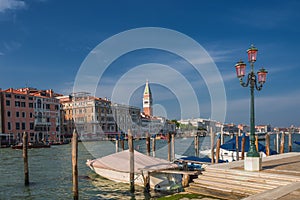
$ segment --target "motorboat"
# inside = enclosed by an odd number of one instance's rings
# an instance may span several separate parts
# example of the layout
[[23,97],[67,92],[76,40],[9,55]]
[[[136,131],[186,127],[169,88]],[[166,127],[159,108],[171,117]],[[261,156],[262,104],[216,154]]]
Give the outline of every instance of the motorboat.
[[[182,187],[181,183],[182,175],[178,174],[166,173],[166,170],[177,169],[178,167],[177,165],[166,160],[145,155],[135,150],[134,153],[134,183],[140,186],[144,186],[145,176],[148,172],[150,179],[150,188],[157,190],[164,190],[168,191],[173,190],[177,190]],[[103,177],[117,182],[130,183],[130,154],[129,149],[96,159],[91,160],[87,160],[86,165],[92,169],[96,173]]]

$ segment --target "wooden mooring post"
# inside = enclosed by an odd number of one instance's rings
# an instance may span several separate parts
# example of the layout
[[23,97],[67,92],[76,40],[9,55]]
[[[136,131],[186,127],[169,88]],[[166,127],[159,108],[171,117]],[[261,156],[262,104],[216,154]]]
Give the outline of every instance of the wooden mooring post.
[[199,157],[199,137],[198,133],[197,133],[194,139],[195,156],[198,157]]
[[116,154],[118,152],[119,148],[119,139],[118,135],[116,135],[115,146],[116,150]]
[[73,198],[74,200],[78,200],[79,199],[78,188],[78,164],[77,166],[78,160],[78,134],[76,130],[74,128],[72,139],[72,173],[73,191]]
[[281,137],[280,150],[280,154],[283,154],[284,152],[284,148],[285,138],[285,134],[286,133],[282,132]]
[[125,139],[123,135],[121,135],[120,138],[121,148],[123,152],[125,148],[125,146],[124,139],[125,141]]
[[167,137],[168,147],[168,161],[171,161],[171,133],[168,133]]
[[266,152],[266,156],[270,156],[270,135],[267,133],[265,136],[265,140]]
[[279,153],[279,134],[277,131],[276,136],[276,152]]
[[215,134],[213,132],[212,127],[210,127],[210,131],[211,141],[211,163],[213,164],[215,163],[214,159],[215,161],[214,156],[214,144]]
[[29,184],[29,176],[28,159],[28,136],[27,132],[24,132],[23,135],[23,153],[24,169],[24,180],[25,186],[28,186]]
[[148,132],[146,135],[146,145],[147,155],[150,156],[150,135]]
[[256,150],[258,153],[258,137],[259,136],[255,135],[255,142]]
[[171,159],[173,162],[175,159],[175,134],[173,133],[171,133],[171,151],[172,153],[171,156],[172,154]]
[[288,139],[288,151],[291,152],[292,152],[292,134],[293,133],[289,132]]
[[155,135],[152,139],[152,156],[155,157],[156,155],[156,140]]
[[216,163],[220,162],[219,161],[220,153],[221,140],[221,136],[219,133],[217,137],[216,152]]
[[128,131],[128,144],[130,156],[129,160],[130,158],[130,192],[133,193],[134,193],[135,189],[134,184],[134,151],[133,136],[130,129]]
[[236,133],[236,159],[238,162],[239,158],[239,133]]
[[244,160],[245,148],[245,137],[246,137],[245,133],[243,133],[242,138],[241,151],[241,159]]

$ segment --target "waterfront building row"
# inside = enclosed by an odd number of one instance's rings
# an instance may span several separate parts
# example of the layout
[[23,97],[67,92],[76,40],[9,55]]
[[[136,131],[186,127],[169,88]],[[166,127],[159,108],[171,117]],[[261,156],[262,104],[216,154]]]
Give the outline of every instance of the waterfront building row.
[[29,136],[29,141],[32,142],[59,141],[61,137],[60,126],[60,105],[59,100],[55,98],[55,93],[51,90],[38,90],[34,88],[27,88],[15,89],[11,88],[6,90],[0,90],[0,111],[1,115],[0,122],[0,133],[7,135],[6,140],[10,141],[21,142],[23,132],[28,132]]

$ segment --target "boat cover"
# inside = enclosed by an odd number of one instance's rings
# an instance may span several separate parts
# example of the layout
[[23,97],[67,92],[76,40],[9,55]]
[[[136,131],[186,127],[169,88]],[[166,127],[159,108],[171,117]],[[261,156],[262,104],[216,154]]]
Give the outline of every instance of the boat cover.
[[[91,166],[91,167],[108,169],[123,172],[130,172],[130,154],[129,150],[126,150],[119,152],[100,158],[88,161],[87,164]],[[134,172],[137,173],[141,172],[142,170],[153,171],[157,171],[167,169],[175,168],[179,167],[177,165],[166,160],[149,156],[143,154],[135,150],[134,153]]]

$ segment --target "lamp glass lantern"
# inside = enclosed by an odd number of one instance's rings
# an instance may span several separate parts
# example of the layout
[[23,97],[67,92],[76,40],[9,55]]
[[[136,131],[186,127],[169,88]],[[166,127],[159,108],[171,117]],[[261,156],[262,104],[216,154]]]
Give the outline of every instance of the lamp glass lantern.
[[248,56],[248,60],[250,63],[254,63],[256,60],[258,49],[252,45],[251,46],[247,51]]
[[245,75],[246,68],[246,64],[242,61],[238,61],[240,62],[236,62],[238,63],[235,65],[237,77],[239,78],[243,78]]
[[266,77],[268,72],[263,68],[261,68],[257,73],[258,77],[258,81],[260,84],[264,84],[266,81]]

